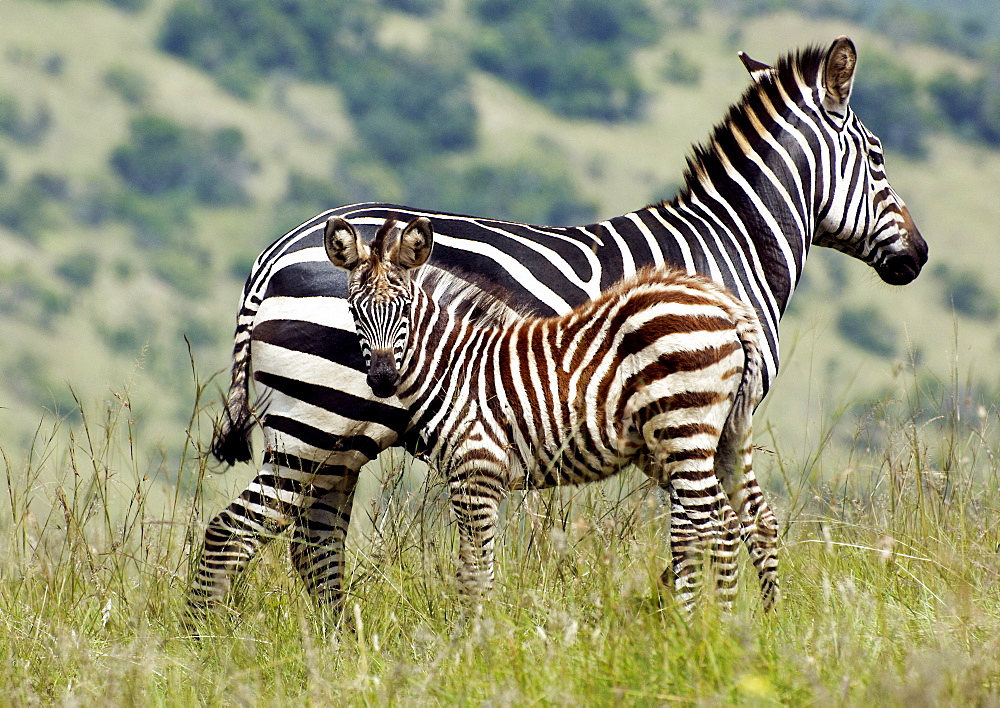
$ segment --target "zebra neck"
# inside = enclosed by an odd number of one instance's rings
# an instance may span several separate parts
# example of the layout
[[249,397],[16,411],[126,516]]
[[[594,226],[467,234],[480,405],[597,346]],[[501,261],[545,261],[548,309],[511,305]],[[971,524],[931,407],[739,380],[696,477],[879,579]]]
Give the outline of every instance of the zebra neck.
[[451,405],[456,397],[456,388],[461,386],[465,376],[481,367],[484,356],[482,341],[496,335],[496,330],[474,327],[463,317],[454,314],[423,289],[418,288],[412,304],[410,343],[402,363],[401,382],[398,393],[400,400],[410,411],[416,427],[422,429],[427,442],[432,444],[431,438],[435,433],[434,419]]

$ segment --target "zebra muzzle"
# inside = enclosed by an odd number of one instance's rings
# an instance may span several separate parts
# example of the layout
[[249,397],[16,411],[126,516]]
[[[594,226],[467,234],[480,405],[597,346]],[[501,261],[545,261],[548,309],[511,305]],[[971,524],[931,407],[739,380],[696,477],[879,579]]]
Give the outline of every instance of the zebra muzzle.
[[370,368],[367,378],[367,382],[375,396],[381,398],[387,398],[395,395],[400,378],[393,351],[388,349],[372,351]]

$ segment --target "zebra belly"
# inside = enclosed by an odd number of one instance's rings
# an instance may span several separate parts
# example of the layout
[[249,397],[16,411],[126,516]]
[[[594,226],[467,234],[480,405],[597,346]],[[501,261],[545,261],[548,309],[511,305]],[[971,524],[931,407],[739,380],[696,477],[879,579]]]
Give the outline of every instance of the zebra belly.
[[634,427],[624,425],[619,427],[615,440],[615,449],[608,446],[594,446],[587,436],[579,433],[568,436],[560,445],[547,445],[538,441],[510,446],[509,458],[512,475],[512,489],[543,489],[566,485],[578,485],[602,480],[620,472],[633,463],[645,444]]

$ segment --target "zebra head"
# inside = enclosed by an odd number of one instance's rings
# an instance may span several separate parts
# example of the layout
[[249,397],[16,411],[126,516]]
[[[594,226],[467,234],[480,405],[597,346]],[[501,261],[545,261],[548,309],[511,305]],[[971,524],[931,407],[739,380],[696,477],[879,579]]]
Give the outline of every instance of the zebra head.
[[324,244],[328,257],[333,264],[350,273],[347,302],[355,323],[368,373],[367,381],[376,397],[385,398],[395,395],[399,383],[402,361],[408,345],[413,287],[410,272],[427,261],[434,243],[430,222],[425,216],[414,219],[400,233],[395,220],[389,219],[379,229],[370,247],[365,245],[352,225],[341,217],[331,217],[325,225]]
[[[886,176],[884,155],[880,141],[860,120],[848,104],[858,61],[853,41],[843,36],[835,39],[814,76],[797,76],[807,103],[818,115],[819,129],[827,134],[820,137],[829,147],[824,166],[819,166],[824,201],[819,205],[812,244],[830,247],[859,259],[871,266],[885,282],[894,285],[907,284],[917,277],[927,259],[928,248],[915,225],[905,204],[891,186]],[[758,84],[777,80],[775,69],[740,53],[740,57],[751,76]]]

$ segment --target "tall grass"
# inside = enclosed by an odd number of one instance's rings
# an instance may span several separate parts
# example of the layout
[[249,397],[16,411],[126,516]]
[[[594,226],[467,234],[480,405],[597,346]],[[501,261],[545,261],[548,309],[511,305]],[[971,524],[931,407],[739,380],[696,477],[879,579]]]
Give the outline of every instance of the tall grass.
[[185,592],[205,519],[219,509],[201,500],[207,464],[199,449],[214,407],[203,405],[200,381],[183,455],[145,460],[137,449],[127,393],[94,410],[81,403],[78,425],[41,427],[32,447],[18,459],[4,454],[8,494],[0,518],[0,672],[4,703],[128,704],[529,703],[933,704],[993,703],[1000,699],[1000,555],[997,411],[966,404],[956,374],[945,384],[917,376],[861,413],[847,409],[801,462],[761,450],[756,459],[784,527],[781,563],[784,601],[777,613],[762,615],[756,580],[746,561],[736,611],[726,616],[707,608],[685,621],[657,580],[667,561],[663,502],[637,472],[582,489],[510,497],[499,540],[497,588],[479,614],[462,609],[454,582],[456,540],[443,488],[402,456],[389,457],[365,479],[372,492],[358,494],[351,537],[345,618],[338,628],[322,627],[288,564],[282,539],[269,544],[239,584],[230,603],[195,626],[184,621]]

